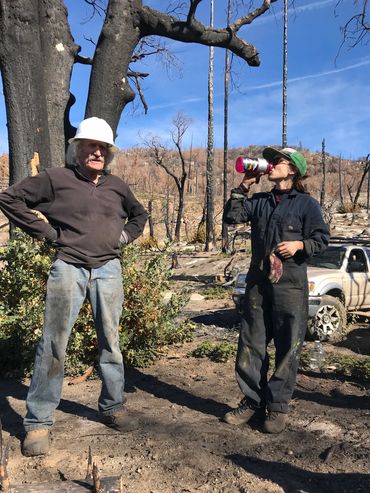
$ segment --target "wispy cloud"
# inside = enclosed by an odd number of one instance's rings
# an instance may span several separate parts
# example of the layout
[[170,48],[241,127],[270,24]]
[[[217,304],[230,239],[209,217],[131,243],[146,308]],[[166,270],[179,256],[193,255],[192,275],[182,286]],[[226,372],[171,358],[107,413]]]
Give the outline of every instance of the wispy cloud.
[[[288,78],[288,83],[292,83],[302,81],[304,80],[317,78],[344,72],[351,70],[368,65],[370,65],[370,59],[368,59],[348,66],[336,69],[321,72],[313,74],[304,75],[299,77],[292,78]],[[261,84],[253,86],[247,86],[242,88],[242,92],[253,90],[263,89],[280,86],[282,85],[282,80],[274,81],[269,83]]]
[[[288,15],[293,16],[300,14],[325,8],[329,6],[338,4],[338,0],[321,0],[323,1],[314,2],[304,5],[298,7],[294,6],[288,9]],[[260,24],[275,21],[278,19],[283,18],[284,14],[283,9],[276,11],[272,7],[266,15],[261,16],[254,21],[254,24]],[[347,0],[343,0],[344,2]]]
[[[368,152],[368,146],[364,138],[364,129],[369,128],[370,98],[359,98],[358,94],[365,94],[367,90],[367,81],[353,80],[350,85],[344,77],[328,84],[313,84],[308,80],[303,80],[292,86],[288,94],[288,141],[290,145],[296,145],[300,143],[311,150],[320,149],[321,141],[325,138],[328,152],[334,154],[342,153],[343,157],[354,158],[364,155]],[[272,144],[278,145],[281,141],[282,115],[281,111],[282,97],[280,88],[275,87],[266,92],[257,92],[253,97],[247,96],[233,100],[230,106],[230,115],[229,119],[230,127],[229,144],[234,147],[244,141],[244,147],[253,144],[261,145]]]
[[194,98],[183,99],[163,104],[159,105],[155,105],[151,106],[150,110],[159,110],[174,107],[179,107],[179,104],[184,105],[195,103],[196,103],[203,100],[205,98],[196,97],[198,98],[192,97]]

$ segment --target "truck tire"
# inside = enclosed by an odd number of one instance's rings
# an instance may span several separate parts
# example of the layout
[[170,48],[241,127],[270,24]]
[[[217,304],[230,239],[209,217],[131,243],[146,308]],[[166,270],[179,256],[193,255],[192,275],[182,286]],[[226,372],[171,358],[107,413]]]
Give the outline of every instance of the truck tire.
[[312,338],[322,341],[334,342],[338,342],[342,340],[346,333],[347,319],[346,309],[340,299],[329,295],[323,295],[317,313],[309,322],[308,333]]

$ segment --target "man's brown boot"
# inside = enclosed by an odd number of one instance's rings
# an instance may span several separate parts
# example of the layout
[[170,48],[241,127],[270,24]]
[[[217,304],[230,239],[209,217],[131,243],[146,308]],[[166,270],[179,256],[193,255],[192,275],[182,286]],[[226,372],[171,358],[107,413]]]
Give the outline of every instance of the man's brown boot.
[[22,454],[28,457],[33,456],[44,455],[48,453],[49,449],[49,429],[45,428],[40,428],[27,432],[24,440],[22,446]]
[[258,408],[251,406],[250,402],[245,398],[243,398],[240,403],[238,407],[228,412],[223,416],[222,420],[227,423],[234,425],[241,425],[249,422],[254,416],[263,413],[263,408]]
[[269,411],[266,417],[263,428],[264,432],[268,433],[277,434],[281,432],[285,429],[288,415],[286,413]]

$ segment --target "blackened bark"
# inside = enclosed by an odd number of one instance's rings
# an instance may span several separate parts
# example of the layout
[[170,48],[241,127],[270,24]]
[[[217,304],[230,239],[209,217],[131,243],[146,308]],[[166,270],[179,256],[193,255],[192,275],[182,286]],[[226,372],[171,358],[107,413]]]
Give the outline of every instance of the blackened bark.
[[45,166],[64,166],[65,161],[64,157],[65,153],[66,141],[75,134],[70,125],[69,118],[69,109],[76,99],[70,93],[70,82],[73,65],[80,48],[74,42],[67,19],[67,11],[62,0],[39,0],[40,13],[39,17],[43,65],[41,71],[44,77],[45,93],[50,133],[50,151],[53,161]]
[[167,238],[169,242],[173,242],[172,229],[170,225],[170,194],[169,189],[167,186],[166,193],[166,198],[164,216],[164,221],[166,229]]
[[344,203],[343,189],[342,174],[342,159],[341,155],[339,159],[338,172],[339,188],[340,206],[343,207]]
[[154,238],[154,230],[153,211],[153,199],[151,198],[148,202],[148,220],[150,236],[152,238]]
[[325,204],[325,200],[326,180],[326,160],[325,143],[325,139],[323,139],[322,144],[322,181],[320,197],[320,204],[323,208]]
[[[12,183],[29,175],[32,159],[38,151],[40,159],[51,161],[48,150],[49,138],[46,103],[43,98],[44,88],[44,83],[41,70],[42,64],[41,46],[38,25],[39,21],[37,0],[16,0],[12,2],[1,0],[0,23],[0,58],[2,78],[5,98],[10,148],[9,152],[10,172],[10,182]],[[26,9],[26,3],[31,4]]]
[[[210,46],[209,53],[209,63],[208,86],[208,128],[207,151],[206,178],[206,195],[207,199],[206,228],[205,251],[211,251],[215,246],[214,219],[214,111],[213,107],[214,95],[213,79],[214,69],[214,48]],[[211,9],[210,22],[211,26],[213,26],[214,11],[214,5],[213,0],[211,0],[210,11]]]
[[65,9],[61,0],[0,0],[0,62],[4,91],[7,116],[9,143],[10,183],[15,182],[31,174],[31,160],[39,161],[41,167],[61,166],[64,162],[64,118],[65,106],[69,97],[69,75],[73,59],[73,51],[77,50],[69,33]]
[[135,93],[128,83],[127,72],[132,55],[141,37],[141,32],[138,25],[139,24],[138,13],[142,2],[137,0],[117,0],[109,2],[106,18],[98,42],[95,53],[90,82],[87,106],[85,116],[88,117],[97,115],[109,122],[112,128],[116,129],[122,112],[126,104],[134,99]]
[[[230,69],[229,56],[229,52],[226,48],[225,53],[224,87],[224,138],[223,161],[223,207],[226,203],[228,198],[228,117],[229,83],[229,73]],[[222,221],[222,250],[224,253],[228,251],[229,246],[228,227],[226,223]],[[228,0],[227,7],[227,24],[230,25],[231,13],[231,0]]]
[[[40,163],[40,168],[64,165],[64,153],[66,141],[73,135],[74,129],[69,122],[69,110],[75,99],[69,92],[70,79],[73,63],[84,58],[77,56],[79,48],[74,42],[70,32],[63,0],[0,0],[0,66],[3,83],[7,115],[11,182],[15,182],[31,174],[31,163]],[[274,0],[263,0],[259,7],[236,20],[232,25],[222,29],[205,26],[195,18],[200,0],[189,1],[189,10],[185,21],[142,5],[142,0],[108,0],[106,17],[91,64],[92,68],[85,117],[96,116],[106,119],[115,131],[125,105],[134,99],[135,94],[128,82],[129,65],[139,41],[147,36],[161,36],[182,42],[227,48],[251,66],[259,66],[258,49],[237,35],[241,26],[249,24],[268,9]]]
[[181,224],[183,219],[184,207],[185,204],[184,197],[186,178],[186,172],[185,175],[183,174],[180,179],[179,185],[177,186],[178,190],[179,198],[177,215],[176,219],[175,234],[175,241],[179,242],[180,241],[181,231]]

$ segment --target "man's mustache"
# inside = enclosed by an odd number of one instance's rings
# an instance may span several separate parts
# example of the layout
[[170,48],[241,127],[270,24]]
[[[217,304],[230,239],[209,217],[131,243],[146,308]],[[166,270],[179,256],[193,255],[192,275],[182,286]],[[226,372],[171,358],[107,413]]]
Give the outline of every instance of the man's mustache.
[[93,155],[91,155],[88,159],[88,161],[96,161],[104,163],[104,158],[95,156]]

